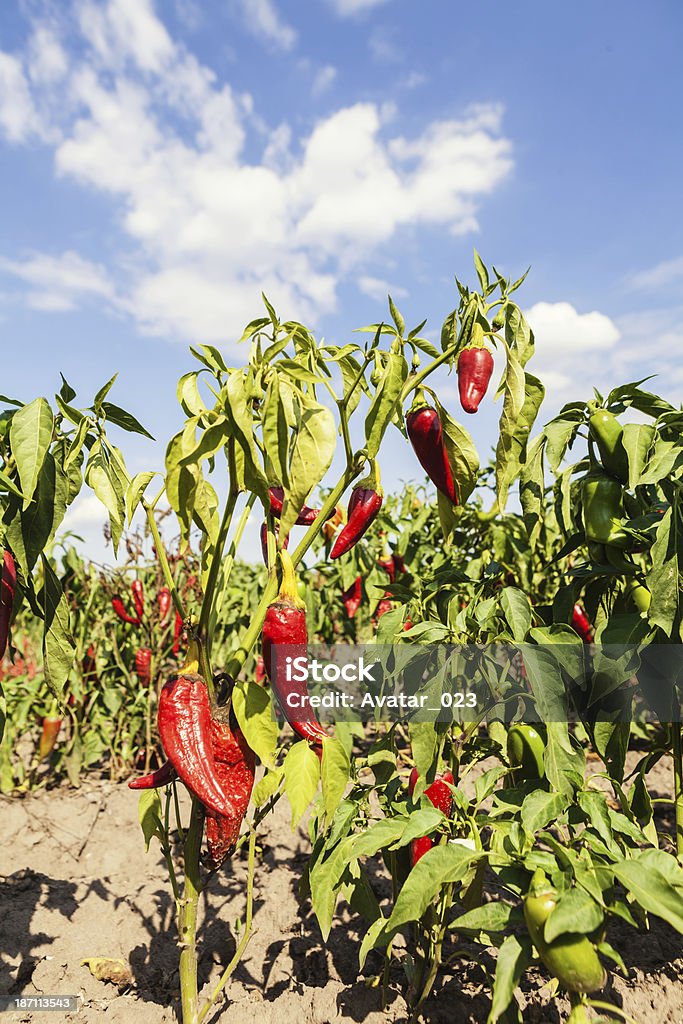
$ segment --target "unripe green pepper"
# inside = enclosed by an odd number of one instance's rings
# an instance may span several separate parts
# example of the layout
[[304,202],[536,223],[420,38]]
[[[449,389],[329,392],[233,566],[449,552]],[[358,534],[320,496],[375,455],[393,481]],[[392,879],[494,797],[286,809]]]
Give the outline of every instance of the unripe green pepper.
[[593,413],[589,419],[589,431],[598,448],[602,464],[607,473],[614,477],[622,483],[628,483],[629,475],[628,457],[623,444],[623,429],[615,415],[607,410],[601,409]]
[[622,487],[618,481],[604,473],[594,472],[585,476],[581,483],[584,523],[586,539],[589,543],[606,544],[614,544],[619,538],[619,534],[624,533],[620,529],[620,522],[623,514]]
[[541,729],[524,723],[520,723],[511,726],[508,731],[507,740],[507,754],[510,764],[516,769],[515,776],[520,775],[523,780],[536,780],[545,779],[544,761],[545,739]]
[[549,943],[544,940],[545,926],[557,904],[557,894],[542,870],[537,868],[532,877],[529,891],[524,900],[523,912],[529,934],[540,958],[548,970],[568,992],[589,993],[603,988],[606,983],[607,977],[594,946],[586,935],[575,933],[562,934]]
[[640,614],[646,614],[649,610],[652,598],[652,594],[648,588],[634,579],[630,579],[625,589],[625,593]]

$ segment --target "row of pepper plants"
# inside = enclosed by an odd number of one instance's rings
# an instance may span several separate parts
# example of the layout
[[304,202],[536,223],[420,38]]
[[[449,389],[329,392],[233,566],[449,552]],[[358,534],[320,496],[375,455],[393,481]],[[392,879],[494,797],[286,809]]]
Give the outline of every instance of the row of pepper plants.
[[[526,368],[535,340],[513,296],[521,284],[490,273],[476,256],[477,291],[458,282],[458,306],[444,319],[440,348],[406,325],[390,299],[390,320],[364,328],[366,343],[320,344],[302,324],[281,321],[272,307],[246,327],[247,365],[232,368],[213,346],[192,348],[199,365],[181,378],[177,390],[186,423],[167,445],[164,472],[129,475],[109,428],[147,432],[132,415],[109,401],[110,380],[85,410],[65,379],[55,402],[10,400],[0,417],[3,575],[0,641],[23,606],[42,624],[43,670],[58,713],[65,714],[91,657],[88,692],[144,691],[136,734],[144,733],[140,817],[146,841],[159,839],[176,901],[183,1024],[205,1020],[222,993],[250,938],[257,830],[282,795],[289,800],[294,828],[310,806],[311,855],[303,883],[326,938],[340,898],[366,919],[359,963],[381,956],[382,999],[401,973],[410,1012],[417,1019],[436,982],[459,969],[458,939],[498,949],[489,1021],[521,1019],[519,980],[538,960],[570,1000],[572,1023],[588,1020],[591,1006],[611,1019],[628,1016],[599,993],[609,981],[604,963],[624,969],[607,933],[616,918],[640,929],[653,914],[683,933],[683,776],[679,705],[682,413],[635,383],[566,407],[530,441],[545,389]],[[369,730],[339,722],[333,734],[311,712],[292,714],[277,648],[304,645],[311,638],[404,644],[523,645],[516,678],[537,719],[536,726],[493,714],[474,721],[402,722]],[[145,588],[105,596],[130,633],[124,659],[112,652],[112,676],[102,678],[74,623],[87,621],[67,571],[61,580],[47,552],[84,479],[105,505],[115,548],[134,513],[141,507],[154,545],[154,612],[145,607]],[[197,990],[198,899],[207,878],[247,844],[246,918],[235,956],[203,1001]],[[493,368],[491,345],[505,358],[496,396],[503,402],[494,466],[482,474],[471,435],[439,401],[435,370],[457,370],[462,411],[473,414],[486,393]],[[402,433],[436,490],[438,525],[430,503],[415,492],[385,503],[378,465],[386,433]],[[648,768],[667,755],[674,765],[675,836],[658,833],[647,783]],[[264,576],[249,571],[248,608],[236,596],[239,543],[251,515],[263,516]],[[633,727],[630,702],[642,702],[659,720],[646,730],[649,750],[626,779],[626,756]],[[637,674],[639,653],[656,643],[664,654],[661,685],[636,691],[624,685]],[[161,537],[158,517],[167,504],[177,519],[181,542],[173,558]],[[586,779],[586,751],[602,757],[610,792]],[[380,857],[391,879],[391,899],[378,898],[369,868]],[[186,658],[156,694],[155,673],[169,671],[183,633]],[[197,586],[187,588],[190,538],[197,539]],[[189,819],[182,823],[175,788],[183,783],[192,799]],[[271,691],[294,732],[282,732],[272,714]],[[155,767],[152,711],[167,760]],[[509,491],[518,481],[522,515],[506,512]],[[173,817],[184,848],[176,861],[170,839]],[[333,593],[346,612],[342,627],[330,607]],[[89,595],[106,590],[90,571]],[[620,424],[627,409],[646,422]],[[589,681],[580,693],[566,681],[579,677]],[[335,453],[343,468],[330,482]],[[320,508],[306,504],[319,490]],[[472,776],[474,796],[461,784]]]

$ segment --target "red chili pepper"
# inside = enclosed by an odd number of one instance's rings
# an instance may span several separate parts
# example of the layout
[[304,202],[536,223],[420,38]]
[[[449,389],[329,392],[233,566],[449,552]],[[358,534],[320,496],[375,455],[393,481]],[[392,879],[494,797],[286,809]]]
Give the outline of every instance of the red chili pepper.
[[377,607],[376,617],[378,619],[391,610],[392,606],[392,601],[384,597],[379,603]]
[[131,590],[135,609],[138,620],[142,619],[144,612],[144,590],[142,582],[136,578],[131,584]]
[[494,366],[494,361],[491,353],[486,347],[476,346],[463,349],[458,359],[457,370],[459,394],[461,405],[464,411],[471,414],[476,413],[481,402],[487,391]]
[[[260,531],[260,535],[261,547],[264,564],[268,566],[267,533],[267,523],[264,521],[261,526]],[[274,531],[276,543],[279,535],[279,524],[275,523],[274,526]],[[283,545],[286,550],[288,548],[289,540],[289,536],[287,536]]]
[[188,670],[189,665],[167,681],[160,693],[158,709],[158,725],[160,737],[166,754],[181,780],[195,797],[203,803],[207,810],[221,815],[230,816],[235,814],[235,804],[230,794],[223,791],[222,781],[218,774],[211,743],[211,710],[207,686],[200,676]]
[[395,574],[399,573],[406,573],[407,569],[405,565],[403,557],[398,554],[393,554],[393,560],[394,570]]
[[[276,518],[281,518],[284,499],[284,488],[274,486],[269,488],[270,504],[270,511],[272,516]],[[295,524],[298,525],[310,526],[316,519],[320,513],[320,509],[304,506],[300,511],[296,520]]]
[[169,784],[177,778],[177,773],[170,760],[166,760],[159,768],[147,775],[132,780],[128,782],[128,788],[135,790],[159,788]]
[[62,718],[54,716],[46,716],[43,720],[38,752],[40,761],[47,759],[53,751],[62,723]]
[[410,862],[412,867],[432,848],[434,844],[432,839],[428,836],[423,836],[412,841],[410,845]]
[[[294,568],[290,557],[287,552],[281,550],[280,555],[283,572],[282,582],[277,600],[270,605],[267,611],[262,632],[262,653],[268,679],[286,720],[298,734],[312,743],[320,745],[327,734],[306,699],[308,695],[305,681],[287,680],[285,654],[294,658],[307,656],[307,633],[305,604],[298,595]],[[278,649],[284,646],[286,651],[278,654]],[[293,703],[288,702],[288,698],[294,698]]]
[[82,674],[84,679],[96,683],[98,682],[96,663],[96,652],[94,646],[90,644],[82,660]]
[[180,640],[183,629],[183,619],[179,612],[176,609],[176,613],[174,627],[174,641],[172,650],[174,655],[179,655]]
[[3,563],[0,587],[0,660],[4,656],[7,646],[10,633],[10,623],[16,586],[16,569],[13,557],[9,550],[4,550]]
[[[435,778],[434,782],[426,788],[425,795],[436,808],[449,817],[452,811],[453,798],[448,784],[453,784],[453,776],[450,770],[446,770]],[[411,865],[414,866],[417,862],[434,844],[430,837],[421,837],[411,842]],[[412,769],[409,781],[409,791],[412,796],[419,777],[417,768]]]
[[171,607],[172,599],[171,593],[168,587],[163,587],[158,591],[157,598],[160,620],[160,624],[164,625]]
[[256,662],[255,675],[255,682],[259,685],[263,685],[266,679],[265,664],[262,655],[258,655]]
[[112,598],[111,604],[114,611],[121,620],[130,624],[136,625],[140,625],[140,619],[130,615],[127,611],[120,595],[117,595]]
[[395,563],[393,557],[390,556],[386,558],[379,559],[377,563],[378,567],[386,571],[389,576],[390,583],[393,583],[395,579]]
[[[413,448],[421,465],[438,490],[454,504],[459,504],[443,435],[442,427],[437,410],[426,405],[414,403],[406,418],[407,432]],[[417,403],[424,400],[415,398]]]
[[214,717],[211,722],[211,743],[218,776],[225,791],[231,795],[235,807],[233,815],[217,815],[207,812],[205,831],[208,849],[203,861],[211,869],[216,870],[234,850],[249,803],[254,782],[255,768],[255,756],[238,727],[233,731],[228,722],[221,721]]
[[150,671],[151,667],[152,652],[149,648],[143,647],[136,652],[135,659],[135,671],[140,682],[144,685],[149,685],[151,677]]
[[352,619],[355,615],[362,602],[362,580],[359,574],[355,579],[349,588],[342,592],[342,601],[345,607],[347,618]]
[[581,605],[576,603],[573,610],[571,624],[584,643],[591,643],[593,640],[593,630],[590,621]]
[[336,559],[350,550],[362,537],[377,517],[382,506],[383,498],[383,491],[379,482],[379,474],[377,466],[373,460],[368,476],[353,489],[348,506],[348,517],[347,522],[336,539],[330,555],[330,559]]

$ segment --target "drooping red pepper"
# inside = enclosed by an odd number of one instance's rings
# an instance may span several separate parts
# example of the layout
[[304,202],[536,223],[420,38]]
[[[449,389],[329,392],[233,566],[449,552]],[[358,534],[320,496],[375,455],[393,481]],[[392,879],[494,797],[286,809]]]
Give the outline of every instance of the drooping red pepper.
[[96,650],[91,643],[82,659],[82,674],[84,679],[96,683],[98,682],[96,660]]
[[346,553],[356,544],[369,528],[376,518],[381,508],[383,500],[383,492],[379,480],[379,470],[373,459],[369,474],[355,486],[349,500],[347,522],[337,537],[330,554],[330,559],[335,559]]
[[123,621],[130,624],[136,625],[140,625],[140,618],[131,616],[127,611],[123,601],[120,595],[117,595],[112,598],[111,604],[114,611],[119,618]]
[[131,584],[131,589],[135,611],[139,621],[142,619],[144,612],[144,588],[142,582],[136,578]]
[[[451,771],[447,770],[437,776],[432,784],[426,788],[425,795],[435,807],[448,817],[451,815],[453,800],[452,793],[449,784],[453,785],[454,779]],[[415,866],[418,861],[433,845],[432,839],[427,836],[416,839],[411,842],[411,866]],[[419,776],[417,768],[413,768],[409,780],[409,791],[412,795],[417,784]]]
[[177,773],[170,760],[168,760],[156,770],[144,776],[132,780],[128,782],[128,788],[135,790],[143,790],[157,788],[167,785],[172,782],[178,777]]
[[152,652],[149,648],[143,647],[136,652],[135,659],[135,672],[140,682],[144,685],[149,685],[151,677],[151,668]]
[[236,813],[236,805],[230,793],[223,792],[223,783],[218,773],[211,743],[211,707],[206,683],[196,672],[196,654],[193,643],[184,667],[166,682],[159,695],[158,716],[158,728],[164,751],[181,780],[194,796],[203,803],[206,809],[219,815],[232,816]]
[[288,679],[285,658],[307,657],[307,633],[305,603],[298,595],[294,568],[289,553],[281,550],[280,555],[283,573],[281,587],[276,601],[271,604],[267,610],[262,633],[262,654],[267,675],[274,693],[286,720],[298,735],[319,746],[328,735],[318,720],[308,702],[308,693],[305,680]]
[[[268,566],[267,532],[267,523],[264,521],[261,526],[260,531],[260,536],[262,555],[265,566]],[[275,523],[274,526],[274,532],[276,543],[279,535],[279,524]],[[288,535],[284,542],[284,548],[287,549],[289,544],[289,537]]]
[[[276,518],[281,517],[284,500],[284,489],[273,485],[269,490],[271,515]],[[296,525],[305,526],[310,526],[316,519],[320,513],[320,509],[307,506],[304,506],[300,511],[295,523]]]
[[167,619],[170,609],[172,601],[171,593],[168,587],[164,586],[158,591],[157,598],[160,619],[159,620],[161,625],[164,625]]
[[459,504],[443,435],[441,422],[437,410],[425,404],[424,396],[417,396],[406,418],[407,432],[413,448],[421,465],[438,490],[454,504]]
[[255,768],[255,755],[238,728],[232,729],[229,722],[214,715],[211,724],[211,743],[218,776],[226,792],[230,793],[235,809],[232,815],[216,815],[208,811],[205,822],[205,832],[208,849],[203,862],[211,869],[216,871],[234,850],[249,803],[254,782]]
[[259,685],[263,685],[266,679],[266,674],[264,661],[262,655],[258,655],[256,660],[255,675],[255,682]]
[[463,349],[458,358],[457,370],[459,394],[461,405],[464,411],[471,414],[476,413],[482,400],[486,394],[494,368],[494,362],[492,354],[485,346],[473,346]]
[[392,606],[391,600],[384,597],[378,604],[376,614],[377,619],[381,618],[385,614],[391,610]]
[[178,655],[179,652],[181,635],[183,631],[183,619],[179,612],[176,610],[174,629],[174,641],[172,650],[174,655]]
[[354,580],[350,587],[342,592],[342,599],[348,619],[352,619],[355,615],[362,602],[362,580],[360,574]]
[[10,631],[10,623],[16,586],[16,569],[13,557],[9,550],[4,550],[0,589],[0,660],[4,655],[7,647]]
[[43,720],[38,752],[40,761],[47,759],[54,749],[58,735],[60,731],[63,719],[55,715],[47,715]]
[[581,605],[577,603],[573,609],[571,625],[583,641],[588,644],[593,641],[593,629],[590,621]]

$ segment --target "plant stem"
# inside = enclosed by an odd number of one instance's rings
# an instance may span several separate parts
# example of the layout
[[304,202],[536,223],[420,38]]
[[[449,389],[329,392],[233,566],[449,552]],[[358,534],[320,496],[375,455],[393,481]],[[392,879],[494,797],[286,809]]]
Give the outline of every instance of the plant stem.
[[[679,858],[683,858],[683,734],[681,724],[677,719],[678,715],[674,714],[672,723],[673,741],[674,785],[675,815],[676,847]],[[677,690],[675,690],[676,698],[677,700]]]
[[179,971],[180,975],[182,1018],[183,1024],[198,1024],[197,959],[196,940],[198,900],[202,888],[199,867],[199,857],[203,831],[204,813],[203,805],[193,797],[190,826],[186,834],[184,850],[184,884],[183,897],[179,905],[179,919],[178,923],[180,952]]
[[211,995],[202,1008],[197,1019],[197,1024],[202,1022],[222,991],[237,965],[240,961],[251,937],[253,906],[253,890],[254,876],[256,831],[252,828],[249,837],[247,886],[245,920],[244,933],[232,959],[221,976]]
[[222,555],[239,491],[231,484],[219,530],[208,574],[200,613],[198,630],[200,638],[207,642],[206,632],[209,621],[216,583],[222,562]]
[[144,509],[145,513],[153,538],[159,562],[161,567],[165,582],[171,593],[174,605],[176,609],[184,620],[186,616],[186,612],[176,588],[175,582],[168,561],[165,548],[161,539],[157,524],[154,515],[154,510],[143,498],[141,502]]

